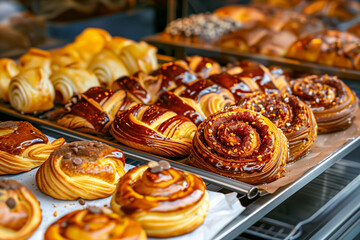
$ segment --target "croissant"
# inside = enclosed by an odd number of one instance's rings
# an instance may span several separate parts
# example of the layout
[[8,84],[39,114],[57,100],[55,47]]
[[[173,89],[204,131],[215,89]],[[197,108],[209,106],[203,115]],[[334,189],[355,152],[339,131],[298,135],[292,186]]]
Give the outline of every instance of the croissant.
[[207,78],[213,74],[217,74],[221,72],[221,68],[220,64],[209,58],[196,55],[190,57],[186,57],[186,62],[189,64],[190,68],[202,78]]
[[343,82],[336,77],[325,75],[321,76],[314,75],[294,80],[291,83],[292,93],[301,99],[310,106],[315,116],[318,127],[318,133],[327,133],[342,130],[348,128],[352,123],[357,113],[358,105],[358,100],[353,91]]
[[0,58],[0,99],[7,102],[9,101],[9,88],[10,80],[19,73],[19,70],[14,60],[6,58],[2,58],[1,60]]
[[289,141],[289,149],[290,155],[288,161],[289,162],[293,161],[305,155],[310,149],[314,142],[317,135],[317,124],[314,115],[308,105],[296,97],[288,94],[279,95],[281,94],[275,92],[273,93],[260,94],[249,98],[241,104],[242,107],[260,113],[264,116],[270,119],[275,126],[281,129]]
[[89,200],[102,198],[110,196],[113,192],[120,177],[125,174],[124,166],[125,162],[122,151],[99,142],[93,141],[78,141],[64,145],[52,152],[49,158],[39,169],[36,174],[36,180],[38,188],[44,193],[57,199],[68,200],[75,200],[80,198]]
[[280,129],[279,129],[267,118],[258,113],[237,107],[233,107],[217,112],[206,119],[198,128],[193,140],[193,146],[188,161],[191,165],[228,177],[251,184],[259,184],[268,183],[281,177],[284,170],[284,166],[288,159],[288,141]]
[[110,131],[111,135],[118,141],[131,147],[164,156],[173,157],[180,157],[188,155],[190,150],[192,138],[196,130],[196,125],[187,118],[176,114],[175,112],[153,105],[147,106],[140,104],[138,104],[123,112],[118,112],[111,126]]
[[135,42],[131,40],[126,38],[115,36],[116,37],[112,37],[111,40],[108,41],[105,46],[105,49],[107,49],[114,53],[116,56],[120,56],[122,51],[124,47],[128,46],[134,43]]
[[159,237],[163,238],[179,236],[190,232],[194,230],[202,224],[209,208],[208,197],[206,190],[206,186],[202,179],[193,174],[171,168],[168,162],[164,161],[160,161],[160,163],[152,162],[146,165],[132,169],[120,179],[111,201],[111,206],[114,211],[120,213],[124,213],[138,221],[142,226],[149,237]]
[[51,59],[52,59],[51,63],[51,67],[52,71],[57,71],[62,68],[66,67],[79,68],[87,68],[88,63],[83,59],[82,58],[80,53],[76,48],[71,45],[66,45],[65,47],[58,49],[50,50],[51,54]]
[[62,104],[66,104],[75,93],[82,93],[86,91],[92,87],[99,86],[100,84],[95,74],[88,70],[87,69],[70,67],[64,67],[56,71],[51,75],[50,79],[55,89],[56,93],[56,100]]
[[19,61],[19,65],[20,71],[23,71],[34,68],[42,68],[46,74],[51,74],[51,54],[47,51],[35,48],[31,48],[28,53],[25,54],[20,57]]
[[55,93],[54,88],[49,79],[49,75],[41,68],[34,68],[22,71],[10,81],[9,90],[10,103],[12,107],[16,110],[20,112],[27,113],[33,113],[45,111],[52,109],[54,107]]
[[0,179],[0,240],[24,240],[29,238],[36,230],[39,226],[42,220],[40,205],[39,203],[30,190],[22,184],[14,180],[6,179]]
[[138,240],[147,240],[146,234],[139,223],[132,219],[115,213],[110,208],[100,208],[92,206],[88,208],[80,210],[76,210],[62,217],[58,220],[50,225],[47,229],[44,236],[44,240],[61,240],[65,239],[74,240],[85,238],[91,240],[96,240],[100,239],[104,240],[109,239],[125,240],[129,239]]

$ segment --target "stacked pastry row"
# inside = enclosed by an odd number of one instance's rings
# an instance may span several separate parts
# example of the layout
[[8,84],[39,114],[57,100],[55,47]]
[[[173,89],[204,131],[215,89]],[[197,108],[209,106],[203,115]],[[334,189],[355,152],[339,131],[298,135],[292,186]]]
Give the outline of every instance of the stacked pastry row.
[[157,68],[156,48],[144,42],[135,42],[131,40],[120,37],[112,37],[107,31],[100,29],[88,28],[76,37],[75,41],[59,49],[48,51],[37,49],[32,49],[27,53],[20,57],[18,66],[12,59],[0,59],[0,97],[3,101],[10,102],[11,106],[19,112],[28,113],[33,113],[46,111],[53,108],[55,100],[62,104],[66,103],[74,93],[82,93],[92,87],[101,85],[107,87],[111,86],[113,81],[122,76],[130,75],[140,70],[149,73]]
[[[167,161],[151,162],[147,165],[136,167],[125,173],[125,159],[122,151],[97,141],[80,141],[64,144],[64,139],[58,139],[49,144],[47,138],[40,131],[27,122],[8,121],[0,123],[0,174],[15,174],[40,166],[35,177],[38,188],[44,193],[54,198],[64,200],[92,200],[112,196],[111,203],[111,208],[102,208],[92,207],[72,212],[64,216],[49,226],[43,239],[78,239],[86,237],[86,239],[146,239],[146,236],[155,237],[172,237],[189,233],[201,225],[206,217],[209,205],[205,182],[196,175],[171,168]],[[13,240],[20,240],[29,238],[39,227],[42,217],[40,205],[30,190],[18,182],[1,178],[0,183],[0,239]]]

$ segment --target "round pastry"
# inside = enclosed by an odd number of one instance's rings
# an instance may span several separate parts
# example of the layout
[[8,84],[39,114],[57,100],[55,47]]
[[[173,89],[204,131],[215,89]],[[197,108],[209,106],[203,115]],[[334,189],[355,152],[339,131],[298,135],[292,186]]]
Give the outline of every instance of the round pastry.
[[173,237],[185,234],[191,232],[201,225],[206,217],[209,206],[205,183],[196,175],[171,168],[169,163],[165,161],[151,162],[147,165],[131,169],[127,174],[122,177],[118,184],[111,201],[111,206],[114,211],[120,213],[124,213],[138,221],[142,226],[149,237]]
[[270,119],[275,126],[281,129],[289,141],[289,149],[290,155],[288,161],[289,162],[293,161],[306,154],[310,149],[314,142],[317,135],[317,124],[314,115],[308,105],[295,96],[287,94],[280,95],[279,93],[273,92],[275,93],[270,93],[254,96],[248,99],[241,104],[242,107],[260,113],[264,116]]
[[281,177],[284,170],[284,166],[288,159],[288,141],[280,129],[279,129],[267,118],[258,113],[237,107],[232,107],[216,113],[209,117],[199,126],[197,131],[193,140],[193,146],[188,160],[191,165],[225,176],[251,184],[259,184],[268,183]]
[[42,192],[57,199],[68,200],[75,200],[80,198],[89,200],[102,198],[110,196],[113,192],[120,177],[125,174],[124,166],[125,162],[122,151],[97,141],[76,141],[62,146],[53,152],[45,163],[38,170],[36,176],[36,181],[39,188]]
[[49,144],[47,137],[36,128],[32,126],[29,122],[19,121],[7,121],[0,123],[0,175],[9,174],[16,174],[22,172],[28,171],[43,164],[47,159],[52,151],[53,151],[62,145],[66,139],[60,138]]
[[292,93],[298,97],[310,106],[315,116],[318,127],[318,133],[327,133],[345,129],[351,125],[357,113],[358,105],[358,100],[354,93],[344,82],[333,76],[324,75],[322,76],[314,75],[295,80],[291,82]]
[[142,229],[141,225],[132,219],[115,213],[109,208],[99,208],[91,206],[88,209],[76,210],[62,217],[47,228],[44,236],[44,240],[76,240],[80,239],[95,240],[103,239],[102,240],[110,239],[117,240],[145,240],[147,239],[145,231]]
[[2,58],[1,60],[0,58],[0,99],[6,102],[10,101],[9,100],[9,86],[11,79],[19,73],[19,70],[14,60],[6,58]]
[[29,189],[17,181],[8,179],[0,179],[0,240],[24,240],[29,238],[34,233],[41,223],[42,217],[39,203]]
[[35,48],[31,48],[28,52],[20,57],[19,62],[19,67],[21,71],[22,71],[34,68],[42,68],[46,74],[51,74],[51,57],[50,52]]
[[189,65],[191,69],[201,77],[203,78],[207,78],[213,74],[217,74],[221,72],[221,68],[220,64],[209,58],[195,55],[196,56],[186,57],[186,61]]
[[110,131],[111,135],[118,141],[128,146],[148,152],[169,157],[180,157],[187,156],[190,150],[192,139],[196,130],[196,125],[184,116],[178,115],[174,112],[154,105],[146,106],[147,105],[138,104],[123,112],[118,112],[111,126]]

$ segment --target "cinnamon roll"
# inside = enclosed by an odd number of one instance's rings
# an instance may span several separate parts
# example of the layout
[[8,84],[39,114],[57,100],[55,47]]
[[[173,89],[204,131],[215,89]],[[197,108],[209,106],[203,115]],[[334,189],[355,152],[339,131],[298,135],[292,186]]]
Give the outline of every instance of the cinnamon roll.
[[216,113],[209,117],[199,126],[197,131],[193,140],[193,146],[188,161],[191,165],[225,176],[251,184],[262,184],[271,182],[281,177],[284,170],[284,166],[288,159],[288,141],[280,129],[279,129],[267,118],[258,113],[237,107],[232,107]]
[[20,57],[19,61],[19,65],[20,71],[23,71],[34,68],[42,68],[46,74],[50,75],[51,73],[51,54],[47,51],[35,48],[31,48],[28,52]]
[[171,168],[169,163],[165,161],[151,162],[147,165],[131,169],[128,173],[121,178],[118,184],[111,201],[111,206],[114,211],[119,213],[123,213],[137,220],[142,226],[149,237],[173,237],[185,234],[194,230],[203,223],[205,217],[206,217],[209,206],[205,183],[196,175]]
[[6,102],[10,101],[9,100],[9,88],[10,80],[14,77],[19,73],[19,70],[14,60],[6,58],[2,58],[1,60],[0,58],[0,99]]
[[24,240],[29,238],[34,233],[41,223],[42,219],[40,204],[30,190],[22,184],[14,180],[6,179],[0,179],[0,240]]
[[293,161],[306,154],[310,149],[314,142],[317,135],[317,124],[314,115],[308,105],[295,96],[286,94],[281,95],[275,92],[273,93],[261,94],[252,97],[248,99],[241,104],[242,107],[260,113],[264,116],[270,119],[275,126],[281,129],[289,141],[289,149],[290,155],[288,161],[289,162]]
[[37,187],[44,193],[57,199],[68,200],[75,200],[80,198],[89,200],[102,198],[110,196],[113,192],[120,177],[125,174],[124,166],[125,162],[122,151],[97,141],[79,141],[66,144],[52,152],[49,158],[38,170],[36,176]]
[[140,104],[138,104],[123,112],[118,112],[110,129],[111,135],[118,141],[131,147],[164,156],[173,157],[180,157],[187,156],[189,153],[193,136],[196,130],[196,125],[184,116],[178,115],[174,112],[154,105],[147,106]]
[[213,74],[217,74],[221,72],[221,68],[220,64],[209,58],[196,55],[190,57],[186,57],[186,62],[189,64],[190,68],[202,78],[207,78]]
[[292,92],[303,101],[310,106],[315,116],[318,126],[318,133],[327,133],[345,129],[351,125],[357,113],[358,105],[358,100],[353,91],[343,82],[334,76],[323,75],[323,76],[312,75],[304,78],[293,80],[291,83]]

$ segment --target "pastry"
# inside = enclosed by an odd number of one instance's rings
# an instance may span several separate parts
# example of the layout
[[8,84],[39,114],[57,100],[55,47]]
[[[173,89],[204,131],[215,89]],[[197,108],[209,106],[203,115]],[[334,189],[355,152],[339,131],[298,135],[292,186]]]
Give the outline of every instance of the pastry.
[[221,72],[221,68],[220,64],[209,58],[196,55],[190,57],[186,57],[186,61],[191,69],[196,73],[202,78],[207,78],[213,74],[217,74]]
[[69,200],[75,200],[80,198],[92,200],[110,196],[113,192],[120,177],[125,174],[124,166],[125,164],[124,156],[121,150],[112,147],[97,141],[78,141],[66,144],[55,150],[48,159],[39,169],[36,174],[36,180],[38,188],[44,193],[56,199]]
[[293,161],[305,155],[310,149],[314,142],[317,135],[317,124],[314,115],[308,105],[295,96],[287,94],[280,95],[279,93],[274,92],[272,93],[267,93],[249,97],[248,99],[241,104],[243,108],[258,112],[272,121],[275,125],[277,127],[281,129],[289,141],[289,149],[290,155],[288,161],[289,162]]
[[318,133],[327,133],[345,129],[350,126],[357,113],[358,105],[358,100],[353,91],[343,82],[336,77],[325,75],[321,76],[314,75],[294,80],[291,83],[292,93],[309,105],[315,116],[318,127]]
[[108,41],[105,46],[105,49],[107,49],[114,53],[116,56],[120,56],[121,53],[124,47],[128,46],[134,43],[135,42],[131,40],[126,38],[115,36],[111,38],[112,39]]
[[40,205],[39,203],[30,190],[22,184],[14,180],[6,179],[1,178],[0,181],[0,240],[24,240],[29,238],[36,230],[39,226],[42,220]]
[[56,95],[56,99],[59,103],[64,104],[68,102],[72,96],[76,93],[83,93],[89,89],[89,88],[99,86],[100,84],[97,78],[94,73],[88,70],[83,68],[67,67],[63,67],[56,71],[51,75],[50,79],[55,89]]
[[47,137],[34,127],[28,122],[20,121],[7,121],[0,123],[0,175],[9,174],[15,174],[27,171],[39,166],[49,157],[50,153],[62,145],[65,141],[62,137],[49,144]]
[[95,240],[103,239],[102,240],[110,239],[125,240],[129,239],[136,240],[147,240],[146,234],[139,223],[132,219],[115,213],[110,208],[100,208],[92,206],[86,209],[76,210],[62,217],[50,225],[47,229],[44,236],[44,240],[76,240],[80,239]]
[[51,67],[52,71],[57,71],[62,68],[66,67],[79,68],[87,68],[88,63],[81,57],[80,53],[76,48],[71,45],[66,45],[65,47],[58,49],[56,49],[50,50],[52,62],[51,60]]
[[22,71],[10,81],[9,90],[10,103],[13,108],[18,111],[24,113],[36,113],[46,111],[52,109],[54,106],[55,95],[55,91],[53,86],[49,78],[49,74],[46,73],[44,69],[40,68],[31,68],[33,69],[24,70]]
[[42,68],[46,74],[50,75],[51,73],[51,54],[47,51],[35,48],[31,48],[28,52],[20,57],[19,62],[19,67],[20,71],[25,71],[29,69],[36,68]]
[[123,112],[119,112],[117,113],[110,130],[111,135],[118,141],[133,148],[142,150],[147,152],[169,157],[180,157],[187,156],[190,150],[192,139],[196,130],[196,125],[184,116],[178,115],[174,112],[154,105],[147,106],[140,104],[138,104]]
[[169,163],[165,161],[151,162],[147,165],[131,169],[128,173],[121,178],[118,184],[111,201],[111,206],[114,211],[120,213],[124,213],[138,221],[142,226],[149,237],[156,237],[165,238],[179,236],[191,232],[201,225],[206,217],[209,206],[205,183],[196,175],[171,168]]
[[259,113],[237,107],[232,107],[216,113],[207,118],[204,122],[200,124],[193,140],[193,146],[188,161],[191,165],[234,179],[251,184],[262,184],[271,182],[281,177],[284,170],[284,166],[288,159],[288,141],[282,131],[275,126],[270,120]]
[[6,58],[2,58],[1,60],[0,58],[0,99],[6,102],[10,101],[9,100],[9,88],[10,80],[19,73],[19,70],[14,60]]

